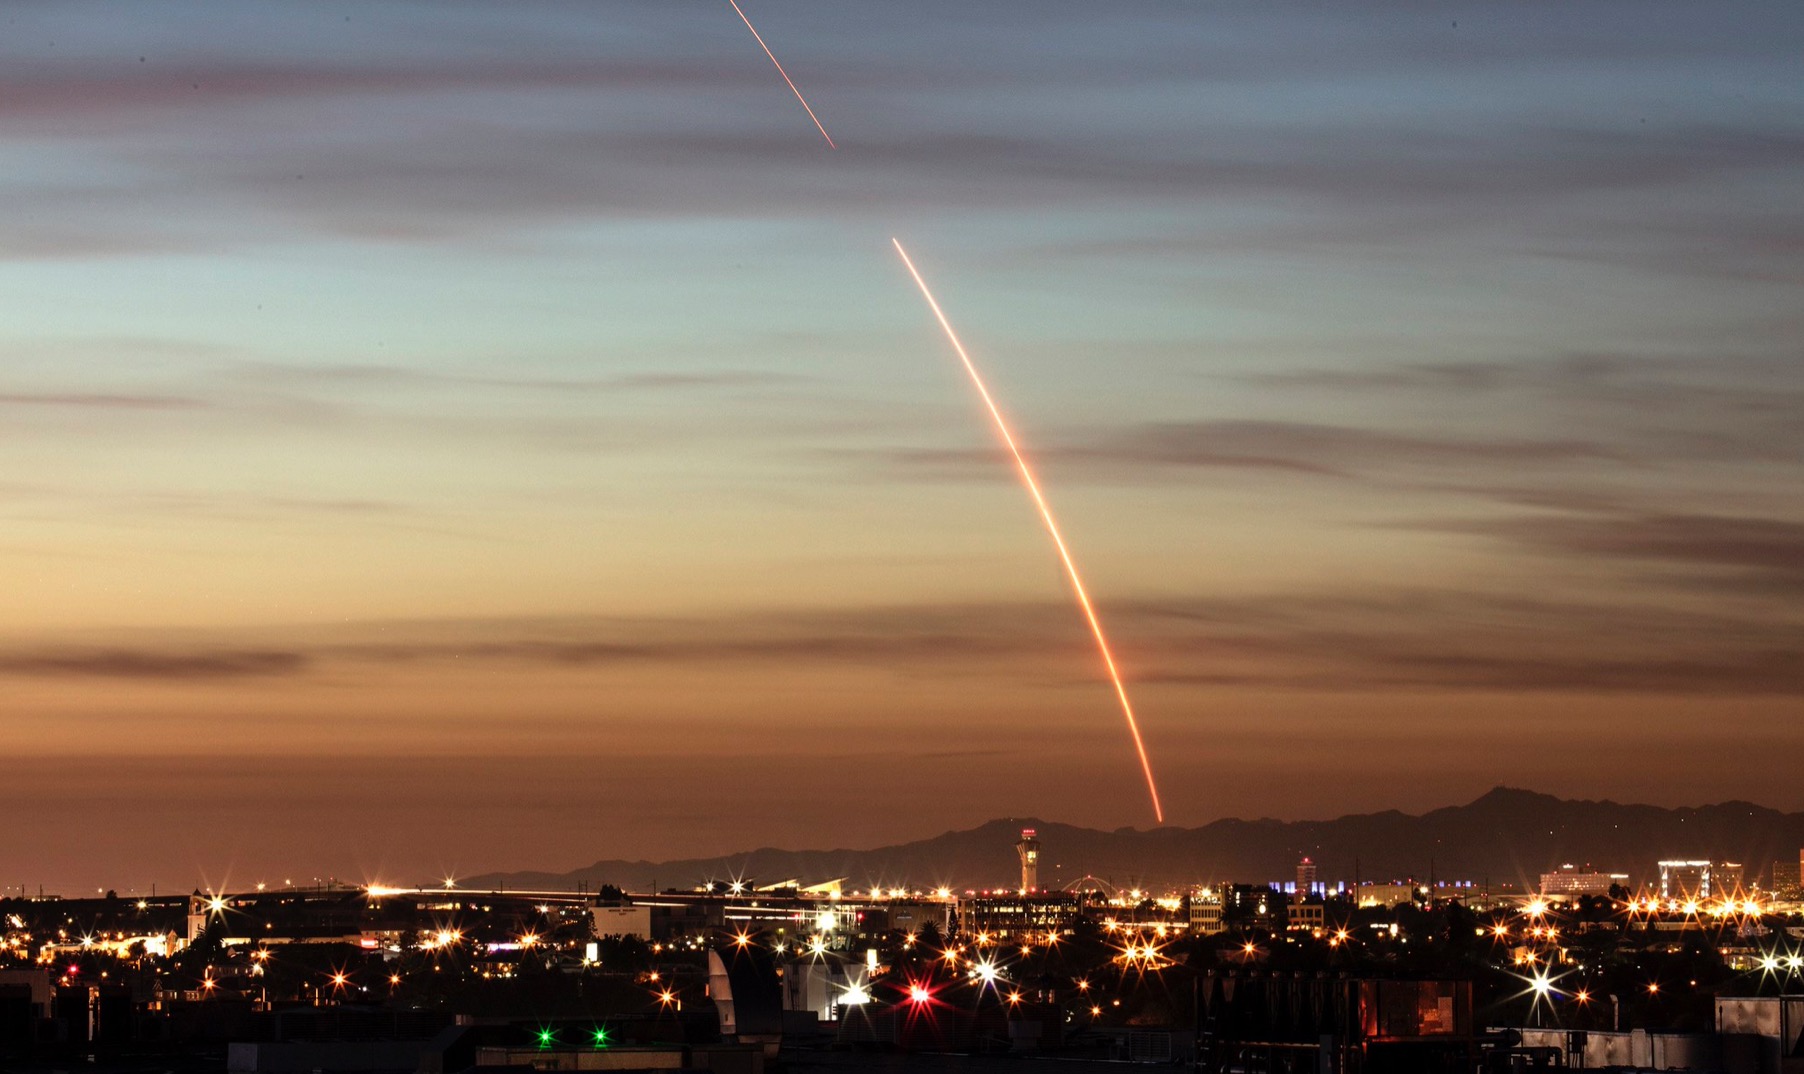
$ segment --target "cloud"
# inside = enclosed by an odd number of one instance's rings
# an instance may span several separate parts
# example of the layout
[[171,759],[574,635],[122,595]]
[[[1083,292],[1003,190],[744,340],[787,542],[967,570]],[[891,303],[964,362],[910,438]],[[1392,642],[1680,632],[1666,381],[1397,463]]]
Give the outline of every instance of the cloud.
[[[1804,694],[1804,625],[1761,606],[1701,613],[1649,600],[1590,603],[1471,591],[1412,591],[1283,593],[1233,599],[1203,597],[1108,604],[1101,608],[1131,682],[1143,687],[1217,687],[1367,693],[1426,690],[1481,693],[1654,694],[1732,697]],[[1050,602],[879,606],[687,620],[493,620],[381,625],[374,633],[255,648],[52,650],[0,654],[0,674],[202,681],[323,671],[340,676],[437,674],[449,666],[597,674],[655,665],[755,677],[775,668],[788,676],[839,664],[949,680],[973,677],[1046,689],[1095,688],[1089,639],[1071,606]]]
[[710,69],[707,65],[679,60],[634,62],[600,59],[590,62],[459,62],[447,57],[445,62],[382,69],[323,59],[311,64],[248,64],[236,59],[207,58],[175,71],[169,63],[148,64],[18,65],[0,81],[0,124],[16,130],[66,134],[72,126],[91,130],[146,119],[145,113],[216,113],[236,107],[286,101],[319,101],[347,97],[444,95],[488,91],[642,89],[653,86],[686,88],[705,83],[721,89],[762,87],[757,71]]
[[1163,632],[1136,680],[1177,685],[1241,685],[1326,691],[1420,689],[1502,692],[1619,693],[1748,696],[1804,694],[1804,624],[1764,611],[1698,613],[1648,600],[1595,603],[1458,591],[1398,591],[1362,594],[1297,594],[1242,601],[1195,600],[1144,606],[1142,615],[1193,624]]
[[1793,592],[1804,591],[1804,523],[1780,518],[1668,514],[1620,514],[1612,515],[1520,518],[1470,524],[1466,530],[1518,541],[1540,549],[1587,558],[1654,561],[1739,574],[1749,582],[1774,586]]
[[196,650],[186,651],[121,648],[77,648],[0,652],[0,675],[31,677],[126,679],[200,682],[297,675],[309,668],[311,661],[305,653],[270,649],[244,650]]
[[[813,132],[734,19],[666,4],[591,18],[540,10],[487,21],[389,7],[377,26],[342,32],[271,10],[221,27],[195,17],[180,55],[137,62],[140,43],[16,59],[0,84],[0,132],[101,150],[111,174],[81,155],[8,191],[19,221],[4,247],[15,256],[225,248],[324,233],[388,242],[433,242],[577,218],[698,216],[772,219],[888,209],[1167,202],[1190,208],[1209,198],[1260,208],[1251,241],[1275,247],[1347,233],[1364,245],[1406,224],[1487,235],[1546,222],[1550,207],[1603,194],[1698,188],[1792,165],[1804,144],[1792,129],[1740,113],[1684,112],[1651,129],[1571,104],[1528,126],[1493,98],[1457,92],[1479,60],[1493,78],[1541,93],[1532,71],[1553,58],[1578,65],[1569,28],[1529,27],[1523,36],[1452,54],[1457,36],[1425,34],[1414,18],[1342,26],[1359,47],[1329,47],[1283,18],[1225,19],[1242,38],[1195,39],[1195,13],[1035,12],[946,10],[959,39],[874,12],[854,20],[802,19],[788,55],[815,54],[812,90],[852,152],[823,158]],[[1663,199],[1658,223],[1631,229],[1660,250],[1698,247],[1690,227],[1723,203]],[[1419,85],[1397,108],[1370,108],[1371,94],[1324,90],[1323,71]],[[1665,66],[1670,49],[1593,38],[1588,52]],[[1732,250],[1783,259],[1766,228],[1735,229]],[[1059,101],[1076,86],[1085,94],[1057,125],[1034,120],[1026,101]],[[274,37],[288,46],[257,63],[254,45]],[[1034,61],[1034,39],[1047,55],[1082,55],[1084,63]],[[1198,249],[1222,250],[1223,234],[1198,233]],[[965,87],[955,110],[939,99],[954,85]],[[1193,256],[1161,237],[1169,256]]]
[[[1657,510],[1664,491],[1683,487],[1683,478],[1713,464],[1756,464],[1731,473],[1711,470],[1706,484],[1717,492],[1735,489],[1756,495],[1778,466],[1804,467],[1804,369],[1792,358],[1690,353],[1642,355],[1594,353],[1458,363],[1394,363],[1347,369],[1306,369],[1245,374],[1231,378],[1262,389],[1280,388],[1294,404],[1418,413],[1430,407],[1442,423],[1480,429],[1506,424],[1584,430],[1583,440],[1565,441],[1569,447],[1586,446],[1598,461],[1618,468],[1609,485],[1594,480],[1584,492],[1560,485],[1567,475],[1534,466],[1499,474],[1477,470],[1420,484],[1423,489],[1506,500],[1596,508],[1635,501]],[[1670,477],[1655,485],[1645,480],[1650,470]]]
[[[1091,433],[1066,433],[1034,446],[1033,455],[1042,463],[1058,466],[1064,476],[1118,477],[1122,474],[1205,468],[1267,470],[1309,477],[1347,478],[1400,475],[1431,469],[1568,465],[1612,460],[1615,456],[1604,444],[1588,439],[1417,435],[1307,422],[1206,420],[1150,423]],[[998,467],[996,452],[900,449],[878,455],[854,455],[908,473],[939,478],[960,476],[1012,480],[1010,470]]]
[[1469,692],[1667,695],[1731,697],[1804,695],[1804,650],[1796,648],[1727,656],[1721,659],[1688,659],[1663,655],[1640,659],[1601,659],[1589,657],[1518,657],[1452,653],[1406,648],[1384,649],[1366,646],[1342,666],[1287,672],[1249,672],[1228,668],[1212,671],[1155,671],[1136,680],[1150,684],[1210,687],[1244,686],[1318,692],[1382,692],[1401,689]]
[[16,393],[0,393],[0,407],[8,406],[94,409],[156,410],[184,410],[205,408],[210,404],[198,398],[174,396],[113,393]]
[[1804,373],[1790,355],[1771,357],[1714,353],[1641,354],[1581,352],[1541,356],[1460,362],[1397,362],[1347,369],[1308,368],[1236,374],[1233,378],[1257,385],[1338,393],[1387,394],[1401,391],[1456,398],[1514,393],[1588,406],[1615,406],[1637,410],[1737,413],[1747,418],[1794,417],[1804,413]]
[[702,369],[633,372],[591,377],[500,376],[395,365],[367,364],[308,365],[258,362],[242,364],[234,370],[237,376],[257,382],[297,385],[367,385],[473,387],[534,391],[607,393],[778,387],[808,382],[812,379],[801,375],[762,370]]

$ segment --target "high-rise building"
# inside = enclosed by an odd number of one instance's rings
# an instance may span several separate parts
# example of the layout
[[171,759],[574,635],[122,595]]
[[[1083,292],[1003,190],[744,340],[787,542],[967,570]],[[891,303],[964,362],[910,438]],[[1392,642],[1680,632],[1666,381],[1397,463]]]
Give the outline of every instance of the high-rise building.
[[1038,864],[1040,845],[1034,829],[1023,829],[1020,841],[1015,845],[1021,863],[1021,891],[1025,893],[1038,891]]
[[1733,896],[1742,886],[1743,866],[1739,863],[1702,860],[1670,860],[1658,862],[1660,897],[1669,899],[1686,898],[1705,899],[1721,896]]
[[1711,862],[1704,860],[1664,860],[1657,863],[1659,872],[1659,895],[1666,899],[1708,897]]
[[1304,856],[1297,866],[1295,892],[1299,901],[1306,898],[1314,892],[1318,881],[1318,868],[1309,857]]

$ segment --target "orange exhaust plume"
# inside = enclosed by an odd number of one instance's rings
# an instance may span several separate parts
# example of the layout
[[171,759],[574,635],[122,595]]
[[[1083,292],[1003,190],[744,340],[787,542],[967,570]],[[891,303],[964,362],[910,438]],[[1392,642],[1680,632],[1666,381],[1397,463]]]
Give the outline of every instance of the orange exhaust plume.
[[894,246],[963,364],[992,418],[997,432],[1012,455],[1020,476],[1039,512],[1056,548],[1081,610],[1090,628],[1123,712],[1145,779],[1156,820],[1163,824],[1163,812],[1153,772],[1129,697],[1102,626],[1081,579],[1078,569],[1028,462],[975,365],[926,283],[899,241],[892,238]]
[[764,51],[794,94],[830,147],[836,149],[835,143],[801,93],[735,0],[728,1],[750,31],[759,45]]

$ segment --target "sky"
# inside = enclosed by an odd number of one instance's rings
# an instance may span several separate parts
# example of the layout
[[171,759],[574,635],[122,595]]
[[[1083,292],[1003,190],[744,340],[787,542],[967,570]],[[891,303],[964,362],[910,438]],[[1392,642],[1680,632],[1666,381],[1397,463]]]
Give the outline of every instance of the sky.
[[1291,4],[748,0],[742,5],[839,145],[831,150],[725,0],[17,3],[0,10],[0,724],[6,745],[0,885],[55,890],[430,877],[781,847],[876,846],[1015,815],[1109,828],[1153,823],[1126,729],[1051,546],[946,342],[889,244],[906,242],[1033,457],[1121,658],[1172,824],[1456,805],[1500,782],[1568,796],[1686,805],[1737,798],[1799,810],[1804,687],[1804,214],[1804,9],[1760,3],[1383,3],[1345,11]]

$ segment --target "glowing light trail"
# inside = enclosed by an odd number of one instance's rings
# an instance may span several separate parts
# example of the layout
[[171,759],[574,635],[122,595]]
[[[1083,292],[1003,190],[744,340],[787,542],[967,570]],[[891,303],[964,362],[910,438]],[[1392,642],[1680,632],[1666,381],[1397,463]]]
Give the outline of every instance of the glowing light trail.
[[836,145],[795,84],[766,44],[753,25],[735,0],[728,1],[745,24],[794,94],[830,147],[836,149]]
[[892,238],[894,246],[963,364],[994,421],[997,431],[1012,455],[1020,475],[1053,541],[1084,616],[1088,623],[1120,703],[1145,778],[1157,822],[1163,823],[1163,814],[1155,779],[1126,688],[1100,621],[1093,607],[1072,556],[1029,464],[975,365],[931,291],[898,239]]

